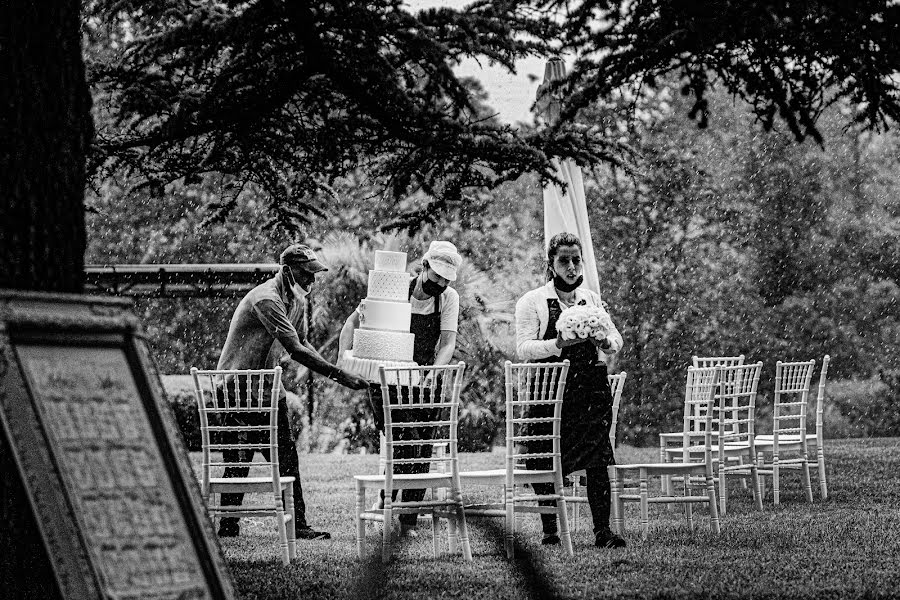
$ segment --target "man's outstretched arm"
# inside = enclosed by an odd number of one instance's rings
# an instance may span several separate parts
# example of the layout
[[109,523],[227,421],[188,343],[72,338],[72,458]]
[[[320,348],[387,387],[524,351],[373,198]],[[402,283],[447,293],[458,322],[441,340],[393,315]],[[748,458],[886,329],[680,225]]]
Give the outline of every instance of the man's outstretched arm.
[[283,308],[276,302],[269,300],[262,300],[254,306],[257,315],[269,333],[279,341],[292,359],[311,370],[352,389],[362,389],[368,387],[368,383],[363,379],[338,367],[326,360],[306,341],[305,334],[301,340],[301,335],[289,320]]

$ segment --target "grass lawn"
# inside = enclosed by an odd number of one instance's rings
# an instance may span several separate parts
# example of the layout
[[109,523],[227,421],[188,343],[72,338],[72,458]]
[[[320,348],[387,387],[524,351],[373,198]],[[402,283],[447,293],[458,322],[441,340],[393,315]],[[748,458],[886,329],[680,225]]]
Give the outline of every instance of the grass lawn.
[[[575,557],[567,557],[561,547],[541,547],[537,515],[523,515],[519,544],[522,551],[512,563],[504,558],[501,519],[471,519],[469,523],[474,562],[466,563],[460,555],[432,557],[430,527],[422,521],[420,539],[396,544],[392,564],[380,564],[379,537],[369,524],[369,558],[363,562],[356,560],[353,475],[376,471],[377,455],[301,455],[301,468],[310,524],[333,533],[329,541],[298,541],[298,557],[289,567],[282,566],[277,549],[277,536],[273,520],[243,519],[241,537],[222,539],[223,550],[243,599],[366,597],[379,598],[658,598],[729,597],[782,598],[847,598],[896,597],[900,592],[900,439],[830,441],[827,447],[830,498],[821,502],[814,475],[814,504],[806,503],[797,473],[782,475],[782,505],[772,506],[770,481],[763,513],[754,510],[749,492],[734,485],[720,537],[710,534],[706,510],[695,510],[695,532],[691,535],[680,512],[651,506],[651,534],[646,542],[641,540],[636,503],[626,505],[628,549],[615,551],[595,549],[586,508],[574,537]],[[464,470],[502,465],[502,454],[463,454],[460,462]],[[620,463],[656,458],[656,450],[622,447],[616,453]],[[446,553],[446,524],[442,525],[441,540]]]

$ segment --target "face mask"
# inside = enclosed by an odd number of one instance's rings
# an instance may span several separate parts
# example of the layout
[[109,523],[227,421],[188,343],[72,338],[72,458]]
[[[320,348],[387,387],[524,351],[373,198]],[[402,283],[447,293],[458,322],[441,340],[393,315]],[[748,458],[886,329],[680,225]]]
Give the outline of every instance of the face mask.
[[556,289],[565,293],[571,292],[583,284],[583,275],[579,276],[574,283],[570,284],[566,282],[563,278],[558,275],[554,275],[553,281]]
[[422,285],[422,291],[427,295],[435,297],[439,296],[446,290],[446,286],[442,286],[439,284],[431,280],[426,278]]
[[285,280],[296,295],[302,298],[308,295],[310,289],[314,281],[314,277],[303,272],[299,273],[299,278],[295,277],[293,269],[287,265],[283,267]]

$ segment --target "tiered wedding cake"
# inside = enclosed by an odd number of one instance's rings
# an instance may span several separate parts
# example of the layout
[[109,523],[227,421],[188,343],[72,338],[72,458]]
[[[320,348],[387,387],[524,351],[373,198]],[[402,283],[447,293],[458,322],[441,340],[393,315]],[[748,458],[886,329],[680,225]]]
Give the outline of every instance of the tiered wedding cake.
[[413,366],[414,334],[410,333],[411,307],[408,298],[411,275],[406,272],[406,252],[375,251],[374,269],[369,271],[367,297],[360,303],[359,312],[360,326],[354,333],[353,346],[341,358],[341,367],[356,373],[371,381],[378,381],[378,366]]

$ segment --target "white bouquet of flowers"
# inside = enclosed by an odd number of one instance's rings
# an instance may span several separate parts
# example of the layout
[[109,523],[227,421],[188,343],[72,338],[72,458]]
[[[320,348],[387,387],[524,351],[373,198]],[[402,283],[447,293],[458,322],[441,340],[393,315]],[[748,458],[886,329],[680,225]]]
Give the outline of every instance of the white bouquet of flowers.
[[591,337],[601,340],[605,338],[613,328],[612,322],[607,312],[600,307],[591,305],[575,305],[562,311],[556,326],[562,340],[572,340],[578,338],[584,339]]

